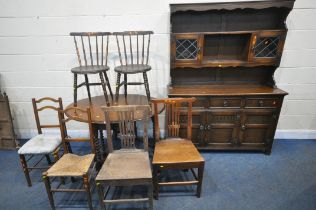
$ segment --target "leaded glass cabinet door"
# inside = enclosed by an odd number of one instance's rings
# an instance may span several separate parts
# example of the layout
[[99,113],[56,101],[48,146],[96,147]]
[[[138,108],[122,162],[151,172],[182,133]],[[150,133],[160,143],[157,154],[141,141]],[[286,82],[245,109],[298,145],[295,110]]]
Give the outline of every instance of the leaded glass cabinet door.
[[250,59],[252,62],[259,63],[275,64],[279,64],[284,44],[285,36],[285,32],[283,31],[264,31],[256,33],[255,32],[252,36],[251,45],[250,55]]
[[201,54],[203,43],[203,36],[196,34],[174,34],[173,36],[172,34],[171,57],[171,63],[175,66],[192,66],[192,64],[196,64],[200,63],[201,59]]

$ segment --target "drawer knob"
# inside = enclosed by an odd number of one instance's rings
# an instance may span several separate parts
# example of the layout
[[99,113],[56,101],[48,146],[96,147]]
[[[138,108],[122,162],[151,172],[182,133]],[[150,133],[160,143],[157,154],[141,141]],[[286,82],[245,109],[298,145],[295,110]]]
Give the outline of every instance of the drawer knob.
[[226,100],[224,100],[223,105],[225,107],[229,106],[228,105],[228,101]]
[[259,106],[262,107],[264,106],[264,101],[260,100],[259,102]]
[[204,130],[204,126],[201,124],[199,128],[201,129],[199,130]]
[[245,130],[247,128],[245,127],[247,126],[243,125],[241,126],[242,130]]

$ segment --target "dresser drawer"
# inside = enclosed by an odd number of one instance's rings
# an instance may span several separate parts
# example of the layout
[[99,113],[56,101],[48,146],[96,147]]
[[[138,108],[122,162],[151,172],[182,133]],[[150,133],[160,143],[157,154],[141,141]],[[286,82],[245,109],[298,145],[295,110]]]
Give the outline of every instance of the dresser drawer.
[[208,99],[206,98],[196,98],[196,99],[195,103],[194,101],[192,105],[193,107],[206,108],[208,107]]
[[226,107],[233,108],[231,107],[236,108],[240,108],[241,106],[241,102],[242,102],[241,98],[225,98],[219,97],[221,98],[211,98],[210,101],[210,107],[219,107],[221,108]]
[[245,106],[246,108],[257,107],[255,108],[262,107],[274,107],[272,108],[278,107],[279,103],[280,100],[277,98],[247,98],[245,102]]

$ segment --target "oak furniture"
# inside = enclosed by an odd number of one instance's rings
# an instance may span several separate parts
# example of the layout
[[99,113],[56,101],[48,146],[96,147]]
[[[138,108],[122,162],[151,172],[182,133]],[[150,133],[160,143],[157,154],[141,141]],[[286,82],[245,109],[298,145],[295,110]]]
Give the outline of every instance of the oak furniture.
[[[154,114],[155,122],[155,137],[156,141],[152,163],[153,165],[153,171],[154,193],[156,199],[158,199],[159,191],[159,187],[164,186],[193,185],[197,185],[197,197],[200,197],[201,193],[204,168],[205,161],[191,141],[192,131],[192,104],[196,101],[195,98],[172,98],[168,99],[153,99],[152,102],[154,106],[155,116]],[[190,170],[194,178],[193,180],[185,181],[173,181],[163,182],[159,180],[163,170]],[[158,105],[164,103],[166,119],[165,133],[166,139],[160,141],[160,129],[158,117]],[[179,131],[185,127],[185,138],[180,137],[181,132]],[[186,125],[184,126],[182,117],[183,113],[186,113],[186,120],[185,118]]]
[[[102,96],[94,96],[96,97],[91,97],[91,101],[87,98],[79,100],[77,103],[77,107],[83,109],[89,106],[91,110],[92,123],[95,137],[98,137],[95,145],[96,149],[96,155],[97,169],[101,168],[101,163],[103,162],[105,157],[108,152],[105,143],[104,138],[103,131],[106,130],[105,123],[105,119],[104,112],[101,107],[105,105],[105,98]],[[143,95],[133,94],[128,94],[126,98],[125,95],[119,95],[117,103],[116,104],[114,100],[110,100],[110,106],[115,106],[115,105],[119,106],[128,105],[148,105],[148,101],[147,97]],[[71,110],[65,114],[70,117],[75,116],[75,112]],[[76,106],[72,103],[66,107],[67,109]],[[164,106],[158,106],[158,111],[161,112]],[[114,126],[115,133],[117,133],[118,128]],[[112,121],[118,121],[118,118],[114,119],[112,117]],[[150,115],[153,116],[153,110]],[[86,120],[85,116],[81,116]]]
[[[148,63],[149,59],[150,37],[153,33],[152,31],[127,31],[123,32],[114,32],[113,34],[116,38],[118,50],[119,55],[120,65],[115,67],[113,71],[117,72],[116,93],[116,103],[118,99],[119,91],[120,87],[124,85],[124,93],[127,98],[127,85],[144,85],[148,101],[150,101],[150,93],[148,81],[147,72],[152,69]],[[143,74],[144,82],[128,82],[127,77],[130,74]],[[124,79],[121,83],[120,80],[122,74],[124,75]]]
[[[107,66],[109,37],[112,34],[108,32],[71,32],[70,34],[74,39],[77,57],[78,58],[79,66],[72,68],[71,71],[74,75],[74,103],[76,106],[77,100],[77,90],[79,87],[86,86],[89,98],[91,102],[90,86],[101,85],[103,90],[107,105],[109,106],[109,100],[106,88],[106,85],[110,94],[113,99],[113,95],[107,74],[109,67]],[[88,75],[92,74],[98,74],[100,78],[100,83],[89,83]],[[85,80],[86,81],[78,85],[77,82],[78,75],[84,75]]]
[[16,137],[13,126],[13,120],[10,109],[9,101],[8,97],[5,92],[3,94],[0,90],[0,138],[0,149],[15,149],[17,145],[16,141]]
[[[100,206],[102,210],[105,210],[105,204],[111,204],[141,202],[149,202],[149,209],[153,209],[152,174],[148,151],[148,140],[147,131],[148,121],[151,116],[150,105],[125,105],[123,106],[104,107],[107,135],[107,141],[109,153],[103,165],[96,178],[96,184],[98,188]],[[148,189],[148,198],[119,199],[107,199],[107,195],[111,187],[126,186],[134,186],[137,185],[145,185]],[[135,126],[136,120],[141,120],[143,124],[143,149],[136,148],[136,141],[135,143],[136,136],[134,128]],[[114,149],[113,144],[113,140],[111,130],[111,123],[118,122],[120,134],[120,144],[121,148],[117,150]],[[104,185],[108,189],[104,192]]]
[[[276,86],[273,75],[280,63],[287,31],[286,18],[293,7],[294,0],[264,0],[262,1],[214,3],[188,4],[171,4],[171,53],[170,68],[171,82],[169,88],[169,97],[196,97],[197,101],[193,105],[192,141],[202,150],[258,150],[270,154],[284,96],[288,94]],[[180,131],[180,136],[184,137],[186,128],[182,127]],[[183,114],[180,121],[185,124],[184,116]]]
[[[87,194],[88,205],[90,210],[94,209],[93,208],[92,204],[90,179],[93,177],[91,175],[93,171],[92,165],[93,166],[95,154],[94,134],[92,126],[92,121],[90,109],[91,108],[81,109],[77,107],[72,107],[64,110],[59,110],[59,116],[60,130],[62,138],[62,142],[64,154],[53,166],[43,173],[42,177],[44,181],[50,204],[51,209],[55,209],[53,194],[57,192],[83,192]],[[88,124],[89,130],[89,138],[74,138],[70,137],[67,133],[67,129],[66,124],[73,120]],[[83,189],[77,189],[61,188],[62,182],[55,187],[51,188],[51,179],[55,179],[53,178],[58,177],[64,180],[65,177],[69,177],[73,180],[74,177],[83,178]],[[91,148],[91,154],[81,155],[77,155],[72,153],[70,149],[70,142],[88,142]],[[66,113],[72,110],[75,114],[70,117],[66,118]]]
[[[54,99],[49,97],[45,97],[37,100],[34,97],[32,100],[33,109],[38,133],[37,135],[26,142],[18,151],[20,162],[22,167],[29,187],[33,185],[32,184],[29,173],[32,170],[36,169],[45,170],[49,168],[49,166],[37,166],[43,159],[45,156],[49,165],[53,164],[52,163],[49,155],[52,154],[54,158],[55,162],[60,158],[58,154],[62,140],[60,135],[51,135],[43,133],[43,129],[55,129],[60,127],[59,124],[42,124],[41,121],[40,112],[48,110],[52,110],[56,112],[56,117],[58,114],[58,110],[63,109],[62,98]],[[28,161],[37,156],[42,156],[42,158],[38,160],[33,166],[28,166]],[[38,107],[39,103],[44,103],[45,106]]]

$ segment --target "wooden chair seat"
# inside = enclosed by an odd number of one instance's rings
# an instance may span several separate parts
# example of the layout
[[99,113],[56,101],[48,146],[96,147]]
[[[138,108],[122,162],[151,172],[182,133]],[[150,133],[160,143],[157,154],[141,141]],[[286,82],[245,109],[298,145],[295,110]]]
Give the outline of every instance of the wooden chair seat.
[[152,175],[149,157],[148,152],[141,152],[137,151],[133,152],[126,152],[120,151],[118,152],[114,152],[109,154],[97,176],[95,181],[99,181],[132,180],[142,180],[147,179],[152,180]]
[[74,155],[76,154],[67,153],[60,158],[47,172],[47,176],[82,176],[87,173],[94,159],[95,154],[90,154],[82,156]]
[[155,146],[155,150],[153,160],[153,164],[171,164],[178,163],[176,164],[183,163],[192,163],[203,162],[204,160],[194,145],[190,140],[176,138],[174,139],[168,139],[161,141],[157,142]]
[[[162,186],[170,186],[193,185],[197,185],[197,197],[200,197],[201,193],[203,176],[204,166],[205,162],[203,158],[199,153],[194,145],[191,141],[192,131],[192,104],[197,100],[194,98],[168,98],[164,99],[153,99],[152,102],[154,106],[155,116],[154,114],[155,137],[156,141],[153,160],[153,178],[155,197],[158,200],[159,192],[159,188]],[[183,170],[188,171],[192,171],[193,179],[182,181],[162,181],[161,177],[163,176],[162,170]],[[165,117],[166,121],[165,126],[165,133],[166,139],[160,140],[160,131],[158,113],[158,104],[164,104],[166,116]],[[183,125],[181,118],[183,117],[187,117],[187,123],[186,127],[187,133],[185,137],[179,132]]]
[[150,70],[151,70],[151,66],[150,65],[140,64],[130,64],[128,65],[124,65],[118,66],[114,68],[115,72],[126,74],[133,74],[146,72]]
[[75,67],[71,69],[72,74],[73,73],[80,74],[95,74],[105,72],[109,70],[109,67],[107,66],[77,66],[79,67]]

